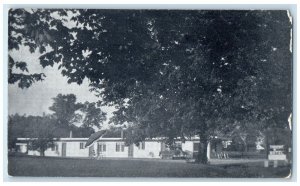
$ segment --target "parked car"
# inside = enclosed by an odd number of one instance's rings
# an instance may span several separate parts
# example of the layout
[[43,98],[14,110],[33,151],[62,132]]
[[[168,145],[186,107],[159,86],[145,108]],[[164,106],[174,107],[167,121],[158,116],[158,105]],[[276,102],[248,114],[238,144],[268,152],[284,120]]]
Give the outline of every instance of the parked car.
[[161,158],[164,159],[191,159],[192,157],[192,152],[188,151],[183,151],[180,149],[176,149],[172,150],[168,150],[162,151],[160,153]]

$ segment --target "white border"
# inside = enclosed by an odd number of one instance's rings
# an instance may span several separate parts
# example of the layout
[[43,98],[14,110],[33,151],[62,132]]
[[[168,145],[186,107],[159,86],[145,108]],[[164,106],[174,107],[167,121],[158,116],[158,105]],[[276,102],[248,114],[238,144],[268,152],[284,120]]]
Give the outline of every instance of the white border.
[[[11,7],[17,8],[18,7],[37,7],[57,8],[61,7],[66,8],[123,8],[127,9],[131,8],[170,9],[288,9],[294,9],[293,18],[294,27],[293,32],[294,41],[293,45],[294,63],[294,91],[293,89],[294,97],[294,111],[293,120],[294,126],[293,130],[294,134],[294,140],[296,140],[295,130],[298,112],[297,112],[296,107],[298,103],[296,96],[299,81],[296,72],[297,70],[299,73],[299,65],[296,65],[296,54],[299,52],[296,44],[298,25],[296,6],[298,6],[298,2],[295,0],[267,0],[269,1],[259,0],[245,1],[241,2],[237,0],[231,1],[224,5],[225,0],[213,0],[201,1],[202,4],[195,4],[199,2],[195,0],[188,0],[182,1],[174,0],[172,1],[156,0],[146,2],[142,2],[129,0],[126,1],[127,4],[121,4],[125,2],[113,0],[102,2],[102,5],[94,5],[101,2],[94,0],[87,0],[83,1],[75,0],[69,0],[63,1],[59,0],[43,1],[34,0],[26,1],[10,0],[12,1],[4,0],[2,5],[3,17],[0,21],[2,27],[7,20],[5,12]],[[149,178],[127,179],[118,179],[114,178],[110,179],[92,178],[89,179],[81,178],[22,178],[12,179],[5,176],[5,170],[7,170],[7,149],[6,140],[4,140],[2,155],[4,161],[2,167],[4,168],[0,174],[4,176],[4,181],[114,181],[127,181],[131,186],[133,181],[158,181],[162,182],[167,181],[206,181],[218,181],[223,183],[215,183],[223,185],[229,184],[232,185],[236,184],[240,185],[242,181],[244,184],[254,184],[250,181],[262,181],[264,185],[267,181],[281,181],[274,179],[228,179],[210,179],[212,178],[206,179],[201,178],[199,179],[153,179]],[[4,83],[1,87],[1,92],[4,96],[0,96],[0,102],[4,104],[1,108],[0,113],[3,119],[3,130],[1,130],[1,139],[6,139],[6,133],[7,129],[6,125],[7,121],[7,79],[6,62],[0,63],[0,67],[3,73],[0,80]],[[4,62],[7,55],[7,37],[6,39],[7,32],[4,26],[0,32],[3,38],[1,45],[3,60]],[[295,184],[298,178],[292,178],[295,182],[283,183],[286,184]],[[273,185],[283,184],[281,182],[273,183],[271,184]],[[294,6],[285,4],[297,4]],[[23,3],[21,4],[13,5],[15,3]],[[32,183],[28,182],[26,184],[32,185]],[[37,185],[42,183],[33,183]],[[155,183],[146,183],[149,184],[157,184]],[[175,3],[172,5],[167,3]],[[300,144],[298,140],[296,144]],[[295,161],[293,165],[297,165]],[[293,175],[296,173],[294,169]],[[72,183],[72,185],[76,185],[76,183]],[[66,3],[73,3],[71,4],[64,4]],[[12,4],[10,5],[3,5],[5,4]],[[154,4],[148,4],[150,3],[156,3]],[[181,185],[182,183],[176,183]]]

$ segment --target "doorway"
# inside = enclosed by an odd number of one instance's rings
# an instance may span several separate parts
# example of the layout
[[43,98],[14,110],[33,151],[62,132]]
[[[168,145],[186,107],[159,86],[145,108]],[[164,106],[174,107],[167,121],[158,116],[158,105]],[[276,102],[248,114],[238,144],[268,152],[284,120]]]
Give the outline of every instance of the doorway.
[[66,157],[66,143],[62,143],[62,157]]
[[129,144],[128,151],[128,157],[133,158],[134,148],[133,144],[132,143],[130,146]]

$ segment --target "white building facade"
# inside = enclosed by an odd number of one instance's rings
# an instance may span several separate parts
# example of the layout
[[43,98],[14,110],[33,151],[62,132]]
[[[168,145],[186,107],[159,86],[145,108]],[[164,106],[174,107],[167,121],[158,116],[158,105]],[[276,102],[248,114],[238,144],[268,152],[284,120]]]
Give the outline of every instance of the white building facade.
[[[54,147],[47,149],[44,153],[45,156],[68,157],[80,157],[85,158],[89,157],[112,158],[161,158],[161,152],[166,150],[166,145],[163,140],[157,139],[150,139],[139,143],[139,145],[132,144],[128,146],[125,143],[124,139],[120,138],[100,138],[92,143],[89,147],[85,147],[88,138],[61,138],[55,142]],[[28,154],[29,155],[34,155],[39,156],[40,152],[28,148],[31,139],[27,138],[18,138],[18,142],[16,145],[18,146],[19,152]],[[176,141],[176,145],[177,143],[183,151],[192,153],[197,152],[197,148],[199,143],[199,139],[192,139],[194,140],[189,140],[184,143],[180,141]]]

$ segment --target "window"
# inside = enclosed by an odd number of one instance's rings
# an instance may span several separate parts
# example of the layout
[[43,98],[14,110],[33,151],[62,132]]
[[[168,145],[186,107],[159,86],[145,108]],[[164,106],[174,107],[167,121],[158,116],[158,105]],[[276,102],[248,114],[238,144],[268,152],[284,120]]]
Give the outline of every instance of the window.
[[120,150],[120,144],[116,143],[116,152],[119,152]]
[[105,152],[106,150],[106,144],[102,143],[98,143],[98,151],[101,152]]
[[124,152],[124,144],[121,144],[121,151]]
[[82,141],[80,144],[80,149],[84,149],[84,143]]
[[145,141],[141,142],[140,141],[138,148],[144,150],[145,150]]
[[116,143],[116,152],[121,152],[119,151],[124,152],[124,143]]

